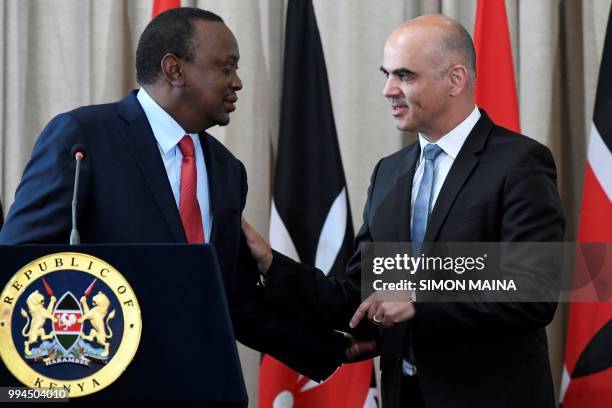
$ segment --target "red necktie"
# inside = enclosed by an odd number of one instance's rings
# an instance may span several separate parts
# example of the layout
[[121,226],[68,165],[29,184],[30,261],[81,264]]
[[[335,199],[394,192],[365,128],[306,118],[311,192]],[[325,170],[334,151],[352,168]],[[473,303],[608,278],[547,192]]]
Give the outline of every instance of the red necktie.
[[179,212],[186,235],[188,243],[204,243],[204,233],[201,212],[196,193],[197,191],[197,175],[194,144],[190,136],[186,135],[181,140],[178,145],[183,157],[181,167],[180,189]]

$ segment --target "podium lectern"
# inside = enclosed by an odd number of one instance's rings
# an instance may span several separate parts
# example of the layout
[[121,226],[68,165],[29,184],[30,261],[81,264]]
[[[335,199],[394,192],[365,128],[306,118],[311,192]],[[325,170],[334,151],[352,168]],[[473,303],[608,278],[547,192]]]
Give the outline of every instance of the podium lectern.
[[81,390],[83,395],[74,402],[130,400],[173,401],[197,401],[206,406],[247,407],[247,397],[220,271],[214,248],[210,245],[145,244],[139,245],[48,245],[0,246],[0,289],[4,287],[0,319],[0,352],[3,362],[0,367],[0,386],[24,386],[15,376],[27,378],[30,386],[55,387],[69,386],[73,395]]

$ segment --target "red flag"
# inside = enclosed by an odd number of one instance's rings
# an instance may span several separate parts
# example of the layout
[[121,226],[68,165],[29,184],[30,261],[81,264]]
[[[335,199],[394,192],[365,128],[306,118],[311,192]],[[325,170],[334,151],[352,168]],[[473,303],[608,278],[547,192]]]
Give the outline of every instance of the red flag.
[[[564,366],[560,400],[565,408],[576,408],[580,407],[601,408],[612,406],[612,302],[576,303],[570,305]],[[591,131],[587,152],[587,158],[578,236],[578,242],[612,242],[612,119],[610,115],[610,107],[612,103],[612,78],[610,74],[612,67],[612,9],[611,9],[603,51]]]
[[154,0],[152,15],[152,18],[154,18],[159,14],[165,11],[173,8],[177,8],[181,7],[181,1],[179,0]]
[[344,365],[326,381],[322,383],[317,383],[302,376],[270,356],[265,355],[261,363],[260,376],[260,384],[268,385],[259,389],[259,407],[327,407],[342,408],[373,407],[377,404],[372,403],[372,398],[368,398],[369,393],[374,392],[368,386],[364,387],[354,386],[361,384],[371,384],[373,366],[371,361],[365,361],[348,365]]
[[494,122],[499,125],[516,132],[520,132],[520,123],[510,40],[504,0],[478,0],[474,36],[474,40],[476,52],[476,70],[477,76],[475,90],[475,99],[477,106],[486,110]]

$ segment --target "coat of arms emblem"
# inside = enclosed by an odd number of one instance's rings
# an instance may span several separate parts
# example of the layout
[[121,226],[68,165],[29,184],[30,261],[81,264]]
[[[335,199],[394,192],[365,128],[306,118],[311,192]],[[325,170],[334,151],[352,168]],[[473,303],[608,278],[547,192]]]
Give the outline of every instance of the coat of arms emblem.
[[[51,287],[43,277],[42,282],[49,300],[45,308],[45,296],[37,290],[33,291],[26,300],[28,311],[21,307],[21,315],[26,319],[26,323],[22,330],[22,334],[26,339],[24,343],[24,356],[28,362],[36,362],[42,359],[47,365],[68,362],[85,365],[89,365],[92,361],[96,363],[103,363],[108,359],[110,347],[110,341],[113,335],[110,320],[115,317],[116,310],[109,310],[111,302],[106,294],[99,290],[92,298],[92,307],[88,306],[88,300],[98,279],[94,279],[78,301],[71,291],[65,292],[58,302]],[[52,333],[45,333],[45,323],[49,319],[52,323]],[[90,323],[90,328],[86,329],[86,322]]]
[[118,378],[135,354],[140,339],[141,327],[140,311],[135,295],[127,282],[119,272],[103,261],[90,255],[75,253],[59,253],[40,258],[25,266],[13,276],[2,293],[0,307],[0,356],[8,368],[21,382],[30,387],[62,387],[68,390],[71,398],[90,394],[104,388]]

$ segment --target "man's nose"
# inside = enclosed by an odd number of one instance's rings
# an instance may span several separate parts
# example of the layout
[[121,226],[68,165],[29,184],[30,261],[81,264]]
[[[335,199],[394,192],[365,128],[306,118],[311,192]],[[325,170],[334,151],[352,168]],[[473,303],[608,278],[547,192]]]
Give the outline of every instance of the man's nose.
[[390,97],[397,96],[401,93],[397,85],[397,82],[394,77],[390,74],[386,81],[385,85],[383,89],[383,95],[386,97]]
[[237,72],[235,72],[231,83],[232,88],[237,91],[242,89],[243,85],[241,80]]

